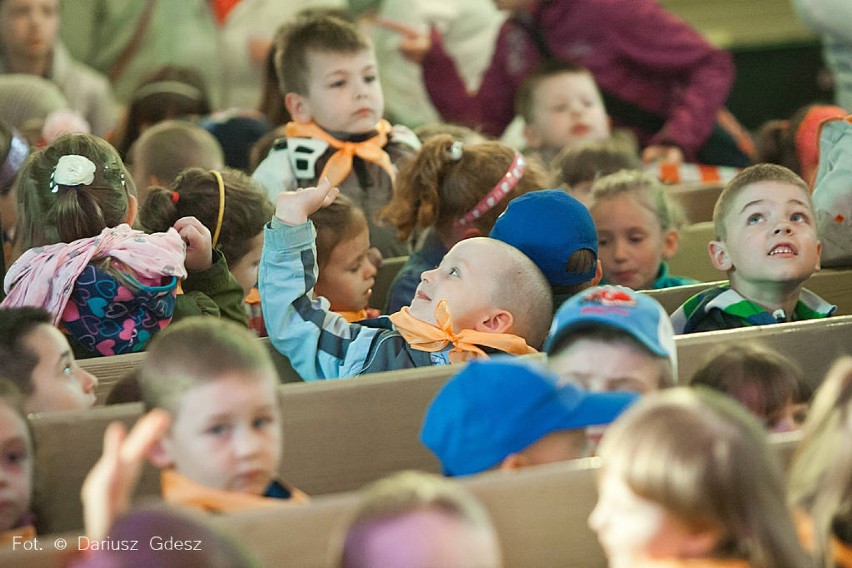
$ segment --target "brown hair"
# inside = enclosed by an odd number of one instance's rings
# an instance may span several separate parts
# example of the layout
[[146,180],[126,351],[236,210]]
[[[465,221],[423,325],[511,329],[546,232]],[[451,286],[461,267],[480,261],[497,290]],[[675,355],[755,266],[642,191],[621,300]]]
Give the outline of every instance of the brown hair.
[[41,308],[25,306],[25,307],[0,309],[0,368],[4,377],[9,380],[25,395],[31,395],[35,389],[32,379],[32,374],[39,361],[38,355],[24,345],[27,338],[39,325],[52,325],[53,318],[50,313]]
[[[515,151],[497,141],[461,146],[460,156],[452,150],[460,145],[449,135],[438,135],[429,139],[414,158],[406,162],[397,178],[394,194],[389,204],[379,212],[379,216],[397,227],[399,240],[407,240],[416,229],[434,226],[440,235],[447,236],[454,222],[466,214],[501,181],[514,160]],[[505,209],[511,199],[530,191],[546,187],[548,180],[543,168],[535,161],[527,160],[526,171],[511,192],[493,207],[471,224],[484,234],[488,234],[497,218]]]
[[556,59],[546,59],[541,63],[528,75],[519,88],[515,97],[515,114],[522,116],[526,122],[534,121],[535,105],[535,92],[542,82],[547,79],[562,74],[582,74],[591,75],[590,71],[584,67],[569,61]]
[[355,53],[372,48],[368,38],[353,24],[340,18],[324,14],[301,16],[283,26],[276,35],[274,40],[275,66],[281,92],[308,95],[309,70],[307,59],[308,52]]
[[369,226],[362,210],[358,207],[346,196],[339,194],[331,204],[318,210],[309,216],[316,229],[317,266],[320,270],[327,264],[335,247],[339,244],[354,237]]
[[[114,148],[98,137],[86,134],[67,134],[61,136],[44,150],[31,154],[16,179],[17,202],[19,215],[16,230],[20,250],[61,242],[68,243],[81,238],[97,236],[104,228],[114,227],[124,222],[129,210],[129,196],[137,193],[132,179]],[[82,155],[95,164],[94,180],[90,184],[73,186],[56,185],[52,190],[52,177],[58,161],[64,155]]]
[[[214,235],[219,214],[220,200],[218,181],[211,171],[198,168],[190,168],[181,173],[169,188],[153,188],[139,213],[140,224],[149,232],[164,232],[183,216],[194,216]],[[249,250],[251,240],[261,232],[274,213],[274,208],[263,191],[248,176],[237,170],[223,169],[220,173],[224,182],[225,202],[222,224],[218,245],[230,266],[234,266]]]
[[591,183],[604,176],[626,169],[634,170],[641,168],[641,162],[635,154],[629,150],[618,145],[610,140],[567,146],[561,150],[553,162],[557,184],[564,185],[571,187],[581,183]]
[[801,166],[798,156],[796,145],[796,135],[799,128],[811,109],[821,105],[809,104],[798,109],[789,120],[770,120],[762,124],[758,129],[755,135],[755,145],[756,163],[770,163],[783,166],[801,175]]
[[808,186],[800,176],[788,168],[774,164],[756,164],[745,169],[736,175],[725,187],[721,193],[714,207],[713,217],[715,240],[725,241],[727,236],[726,221],[734,201],[743,189],[753,184],[761,182],[776,182],[785,183],[801,188],[806,198],[806,202],[811,210],[813,209],[811,196]]

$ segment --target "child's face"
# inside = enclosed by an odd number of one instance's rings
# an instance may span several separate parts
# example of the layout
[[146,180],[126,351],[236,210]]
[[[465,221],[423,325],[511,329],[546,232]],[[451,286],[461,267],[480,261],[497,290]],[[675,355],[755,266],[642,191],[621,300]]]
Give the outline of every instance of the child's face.
[[315,289],[315,295],[327,297],[333,311],[358,311],[366,307],[375,281],[376,268],[367,256],[370,245],[368,229],[366,227],[354,238],[342,241],[332,249],[328,262],[320,270]]
[[526,126],[527,141],[530,147],[556,150],[586,142],[601,141],[610,137],[609,119],[599,92],[592,76],[587,73],[562,73],[544,79],[538,85],[533,95],[533,121]]
[[258,278],[258,270],[263,246],[264,238],[263,231],[250,240],[249,250],[246,254],[230,267],[231,272],[246,294],[257,284]]
[[438,268],[422,273],[420,283],[410,306],[410,314],[427,323],[436,325],[435,308],[441,300],[446,300],[455,331],[466,329],[477,329],[480,322],[492,309],[491,300],[493,288],[496,284],[493,279],[495,263],[504,262],[501,251],[489,245],[488,239],[473,238],[460,241],[445,256]]
[[34,389],[32,394],[28,396],[25,404],[26,412],[44,412],[66,410],[80,410],[92,407],[96,401],[95,388],[98,382],[92,374],[82,369],[76,361],[66,338],[58,329],[51,325],[43,324],[35,327],[24,339],[23,345],[38,357],[38,362],[32,373],[31,378]]
[[364,133],[372,130],[383,116],[384,102],[374,52],[368,49],[353,53],[328,52],[309,50],[306,55],[309,72],[308,95],[288,94],[292,102],[287,106],[296,121],[307,122],[312,120],[327,131],[353,133]]
[[54,45],[59,23],[58,10],[58,0],[3,0],[0,4],[0,42],[9,57],[41,60],[48,57]]
[[258,495],[262,495],[277,476],[282,452],[281,418],[276,389],[276,382],[273,377],[231,371],[212,381],[192,388],[185,392],[179,403],[171,429],[161,442],[161,448],[164,454],[157,464],[163,467],[173,465],[177,473],[203,485],[216,489]]
[[760,297],[759,290],[769,282],[787,282],[800,284],[818,270],[821,246],[818,240],[814,220],[814,214],[803,189],[784,182],[765,181],[755,183],[743,189],[733,201],[731,208],[724,222],[727,234],[724,242],[715,241],[711,243],[711,257],[717,269],[727,271],[733,287],[746,297]]
[[586,390],[594,392],[613,391],[624,391],[637,392],[642,394],[658,390],[660,382],[660,360],[640,350],[628,342],[607,342],[585,339],[579,339],[555,355],[548,358],[549,367],[560,377],[560,383],[571,383]]
[[659,273],[661,262],[672,257],[677,249],[677,233],[674,229],[663,231],[655,214],[630,195],[622,194],[615,197],[599,200],[590,209],[593,218],[598,231],[599,246],[599,256],[602,266],[604,279],[609,283],[624,286],[636,290],[651,289]]
[[17,412],[4,402],[0,401],[0,533],[13,528],[20,520],[23,515],[29,511],[32,492],[32,478],[33,470],[31,441],[25,422]]

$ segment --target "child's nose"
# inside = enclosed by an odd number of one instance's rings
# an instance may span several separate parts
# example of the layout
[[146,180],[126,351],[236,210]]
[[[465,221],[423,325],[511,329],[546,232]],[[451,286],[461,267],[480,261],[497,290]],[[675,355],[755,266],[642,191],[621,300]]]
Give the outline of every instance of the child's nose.
[[256,454],[261,448],[263,443],[261,434],[253,428],[249,426],[245,426],[236,429],[234,437],[234,452],[239,456],[250,456]]
[[364,279],[368,279],[372,278],[376,275],[377,271],[376,267],[373,263],[369,261],[365,261],[364,274]]
[[775,228],[775,234],[779,234],[783,233],[790,234],[792,233],[792,228],[789,222],[785,220],[780,222]]
[[421,273],[421,281],[429,283],[437,269],[434,269],[432,270],[425,271]]
[[97,377],[90,373],[81,369],[78,372],[79,379],[84,393],[88,394],[94,391],[98,383]]

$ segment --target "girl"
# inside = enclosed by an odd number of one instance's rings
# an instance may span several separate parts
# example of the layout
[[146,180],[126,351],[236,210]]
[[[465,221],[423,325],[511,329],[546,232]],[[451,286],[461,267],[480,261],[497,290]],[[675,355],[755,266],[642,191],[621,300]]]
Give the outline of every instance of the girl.
[[588,521],[606,552],[611,568],[640,567],[798,568],[809,564],[798,544],[790,515],[785,503],[780,471],[771,458],[762,428],[748,413],[722,395],[708,390],[677,388],[646,396],[609,427],[600,446],[601,471],[598,482],[599,500]]
[[[138,351],[174,317],[204,313],[236,318],[245,326],[239,286],[230,276],[223,258],[210,248],[210,233],[196,218],[181,218],[169,232],[147,235],[130,227],[136,216],[137,204],[133,182],[115,150],[107,142],[90,135],[71,134],[60,137],[57,141],[29,158],[16,182],[18,204],[17,247],[28,251],[11,267],[4,286],[8,294],[2,306],[35,305],[49,310],[79,358]],[[194,272],[182,285],[183,293],[176,301],[177,281],[187,277],[187,269]]]
[[844,357],[836,362],[819,388],[804,426],[804,436],[799,445],[791,469],[789,487],[790,502],[797,508],[797,519],[804,544],[810,549],[818,566],[852,567],[852,446],[849,442],[852,437],[852,358]]
[[666,198],[662,186],[654,176],[640,171],[625,170],[600,178],[592,187],[590,211],[598,231],[599,258],[602,265],[604,281],[638,290],[663,288],[696,283],[693,279],[669,275],[666,260],[670,259],[677,251],[679,243],[678,225],[680,216]]
[[0,485],[3,489],[4,506],[0,508],[0,548],[11,547],[16,536],[28,541],[35,536],[34,518],[30,510],[32,494],[33,460],[32,456],[33,448],[29,429],[22,409],[20,396],[13,384],[4,379],[0,379]]
[[426,231],[419,237],[423,240],[399,272],[390,287],[386,313],[394,313],[412,302],[422,272],[436,268],[450,248],[463,239],[488,235],[494,223],[513,197],[548,186],[547,177],[542,167],[500,143],[491,141],[466,145],[449,135],[437,135],[427,140],[416,157],[405,165],[398,176],[392,201],[378,214],[397,227],[399,240],[407,240],[417,232]]
[[344,195],[338,195],[332,204],[313,213],[310,217],[316,229],[317,264],[319,272],[314,290],[315,295],[327,298],[333,311],[338,312],[351,322],[379,316],[378,310],[367,308],[377,270],[370,257],[370,246],[368,226],[364,213]]

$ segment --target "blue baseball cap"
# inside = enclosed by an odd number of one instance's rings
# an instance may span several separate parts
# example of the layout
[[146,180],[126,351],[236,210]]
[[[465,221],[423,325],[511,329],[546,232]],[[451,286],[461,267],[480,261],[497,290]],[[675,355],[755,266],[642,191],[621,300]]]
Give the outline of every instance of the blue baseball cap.
[[653,298],[622,286],[606,285],[586,289],[565,301],[555,314],[550,330],[544,344],[544,350],[549,354],[570,331],[593,325],[601,325],[625,331],[656,355],[670,359],[673,370],[677,369],[676,349],[671,321],[665,309]]
[[596,228],[588,209],[579,201],[561,189],[533,191],[512,199],[505,210],[497,219],[491,231],[490,236],[513,246],[523,252],[538,266],[552,286],[570,286],[590,281],[596,275],[596,265],[584,273],[568,272],[566,268],[569,259],[577,250],[587,249],[592,251],[597,259],[598,241]]
[[550,433],[609,424],[638,397],[635,393],[619,392],[591,393],[569,384],[559,386],[557,377],[539,365],[509,357],[483,361],[473,361],[446,383],[433,400],[427,411],[421,431],[420,439],[438,458],[446,475],[455,476],[475,474],[499,465],[509,455],[523,450]]

